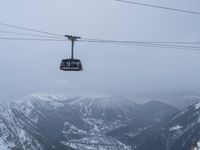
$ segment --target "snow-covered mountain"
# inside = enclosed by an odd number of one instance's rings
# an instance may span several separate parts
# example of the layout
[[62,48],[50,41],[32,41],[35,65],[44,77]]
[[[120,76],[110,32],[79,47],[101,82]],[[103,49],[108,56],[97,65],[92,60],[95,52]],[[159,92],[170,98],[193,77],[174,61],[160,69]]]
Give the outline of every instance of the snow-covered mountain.
[[[133,149],[132,145],[117,137],[116,131],[119,129],[122,135],[126,135],[126,129],[128,129],[132,126],[137,132],[141,131],[141,127],[145,129],[150,127],[168,115],[163,115],[163,111],[168,114],[175,113],[177,110],[171,106],[161,103],[153,102],[153,104],[140,105],[130,100],[120,97],[92,98],[69,97],[50,95],[31,95],[19,101],[4,103],[0,104],[0,150],[69,150],[75,149],[80,150],[107,150],[105,149],[114,150],[129,150]],[[148,108],[150,111],[152,107],[155,109],[152,115],[148,116],[144,115]],[[159,108],[161,105],[166,107]],[[140,126],[140,128],[135,128]]]
[[200,150],[200,141],[199,141],[195,144],[194,144],[192,148],[194,148],[191,150]]
[[[53,150],[57,150],[61,148],[64,150],[67,149],[71,149],[69,148],[64,146],[60,143],[59,139],[55,138],[55,135],[51,136],[47,135],[52,133],[50,132],[45,132],[46,129],[48,129],[48,117],[55,112],[53,105],[49,104],[34,97],[30,97],[18,103],[14,102],[12,102],[4,103],[0,104],[0,146],[1,150],[46,150],[44,149]],[[44,122],[47,121],[45,125],[41,123]],[[43,112],[48,110],[48,113]]]
[[146,149],[155,150],[186,150],[190,150],[192,145],[198,142],[200,138],[200,103],[191,106],[181,111],[176,114],[171,116],[164,120],[159,123],[155,124],[152,126],[143,130],[138,134],[136,134],[132,136],[130,136],[125,139],[127,143],[131,145],[135,150],[148,150]]

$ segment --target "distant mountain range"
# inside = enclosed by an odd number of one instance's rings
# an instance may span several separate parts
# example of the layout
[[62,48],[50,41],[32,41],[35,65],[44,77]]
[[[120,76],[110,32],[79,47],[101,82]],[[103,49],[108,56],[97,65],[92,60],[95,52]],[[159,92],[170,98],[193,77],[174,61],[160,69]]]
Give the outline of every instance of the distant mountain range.
[[200,116],[200,104],[196,104],[180,111],[174,107],[162,102],[152,101],[142,105],[136,103],[131,100],[120,97],[92,98],[69,97],[50,95],[31,95],[19,101],[9,102],[0,104],[0,150],[148,150],[188,150],[193,143],[197,142],[200,138],[199,130]]
[[[124,128],[130,128],[130,130],[120,138],[120,140],[127,144],[132,146],[133,150],[189,150],[191,149],[191,145],[196,143],[199,141],[200,137],[200,103],[191,106],[173,115],[170,115],[158,123],[154,124],[153,125],[146,128],[143,128],[138,132],[132,127],[136,125],[132,125]],[[115,136],[116,139],[119,136]],[[120,129],[117,130],[120,132]]]

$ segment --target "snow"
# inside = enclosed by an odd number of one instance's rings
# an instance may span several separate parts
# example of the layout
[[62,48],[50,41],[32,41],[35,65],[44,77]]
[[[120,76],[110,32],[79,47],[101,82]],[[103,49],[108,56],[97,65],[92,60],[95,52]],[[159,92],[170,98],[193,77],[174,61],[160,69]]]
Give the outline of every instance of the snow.
[[197,144],[200,150],[200,140]]
[[180,116],[184,114],[189,110],[187,109],[185,109],[183,110],[174,117],[173,120],[174,120]]
[[90,136],[88,137],[76,140],[71,140],[67,142],[61,142],[62,144],[67,145],[78,150],[98,150],[96,149],[103,150],[118,150],[116,149],[125,150],[131,150],[131,147],[127,146],[124,144],[118,141],[108,137],[102,136]]
[[195,105],[195,109],[199,109],[200,107],[200,103],[199,103]]
[[[78,98],[76,99],[75,99],[69,103],[70,105],[79,108],[79,112],[83,115],[81,119],[88,125],[90,129],[87,131],[83,131],[77,127],[73,125],[72,126],[69,122],[65,122],[65,127],[63,133],[63,134],[68,135],[70,135],[70,133],[81,134],[87,133],[85,134],[87,135],[83,137],[78,139],[74,138],[72,139],[68,139],[68,141],[64,142],[62,142],[62,144],[67,145],[78,150],[97,150],[95,149],[104,150],[114,150],[118,149],[125,150],[131,150],[131,147],[128,146],[112,138],[108,137],[104,135],[104,131],[108,131],[114,129],[112,128],[117,128],[122,126],[123,124],[120,120],[116,120],[108,124],[103,120],[94,118],[91,116],[92,112],[91,106],[92,107],[99,108],[100,106],[103,110],[104,107],[112,107],[110,106],[105,106],[107,105],[111,105],[108,99],[104,100],[107,103],[104,106],[100,100],[101,99]],[[102,114],[104,116],[106,115],[103,111]],[[112,103],[114,103],[114,99],[113,98]]]
[[1,140],[0,141],[0,150],[9,150],[6,144]]
[[0,145],[0,150],[8,150],[8,148],[4,145]]
[[[75,125],[71,124],[72,120],[65,120],[63,133],[68,139],[68,134],[69,138],[66,142],[62,141],[61,143],[68,146],[78,150],[97,150],[95,149],[104,150],[118,150],[116,149],[125,150],[130,150],[132,148],[104,134],[108,131],[124,126],[125,122],[120,119],[125,116],[121,115],[127,112],[126,108],[130,106],[135,104],[129,100],[127,104],[124,99],[120,98],[118,99],[114,98],[94,99],[95,100],[81,98],[77,99],[73,99],[69,100],[69,103],[64,103],[63,100],[68,100],[67,98],[63,97],[47,95],[32,95],[32,97],[27,97],[23,103],[18,103],[12,107],[21,112],[28,118],[34,122],[37,123],[38,118],[44,114],[38,110],[34,112],[35,102],[39,104],[44,104],[44,108],[55,108],[61,108],[65,106],[72,105],[75,110],[80,111],[81,117],[80,119],[87,125],[89,129],[79,128],[79,125]],[[14,130],[19,140],[20,138],[19,142],[23,143],[27,142],[27,144],[35,150],[42,146],[30,136],[28,132],[22,128],[23,123],[15,119],[12,111],[7,111],[11,108],[5,108],[10,106],[4,105],[4,107],[0,106],[2,109],[2,113],[6,119],[10,120],[8,128],[9,127]],[[118,110],[121,112],[115,116],[119,117],[111,122],[105,122],[104,117],[100,118],[93,118],[96,116],[91,115],[93,112],[93,107],[96,108],[102,107],[102,109],[107,108]],[[1,142],[1,136],[0,141],[0,150],[11,150],[7,148],[8,146],[12,147],[13,142],[7,143]],[[3,131],[6,138],[9,133],[5,132],[5,125],[0,119],[0,132]],[[183,126],[175,125],[168,130],[175,131],[183,128]],[[132,137],[140,133],[134,132],[130,132],[128,135]],[[77,139],[75,139],[69,136],[71,135],[77,135],[80,137]],[[101,111],[102,116],[108,115],[103,111]],[[147,128],[142,128],[137,131],[140,132]],[[30,122],[26,122],[34,127]],[[200,123],[200,117],[198,121]],[[32,145],[33,142],[36,145]],[[200,150],[199,148],[194,150]],[[200,143],[197,144],[200,146]],[[22,148],[25,150],[25,147]],[[200,107],[199,105],[197,109]],[[11,122],[15,122],[14,124]],[[37,133],[36,131],[33,132]]]
[[86,131],[84,131],[78,128],[73,125],[69,124],[71,123],[65,122],[64,125],[64,129],[63,133],[67,134],[71,133],[80,134],[86,134]]
[[178,130],[182,128],[183,128],[183,126],[177,125],[174,126],[169,129],[169,131],[173,131]]
[[110,109],[116,110],[120,110],[125,113],[127,112],[127,110],[122,108],[127,108],[127,106],[130,107],[130,106],[135,107],[137,107],[138,104],[137,104],[131,100],[127,99],[123,97],[109,97],[95,98],[79,97],[80,98],[76,98],[74,101],[70,102],[70,105],[80,106],[81,102],[82,103],[89,108],[89,107],[94,106],[97,108],[105,109],[109,108]]
[[200,150],[200,140],[197,144],[197,147],[194,148],[194,150]]
[[44,101],[60,100],[62,100],[67,99],[63,96],[59,95],[55,95],[41,94],[32,94],[30,97]]
[[200,123],[200,116],[197,120],[197,123]]
[[58,101],[50,101],[50,103],[53,107],[54,105],[54,108],[64,107],[64,104]]

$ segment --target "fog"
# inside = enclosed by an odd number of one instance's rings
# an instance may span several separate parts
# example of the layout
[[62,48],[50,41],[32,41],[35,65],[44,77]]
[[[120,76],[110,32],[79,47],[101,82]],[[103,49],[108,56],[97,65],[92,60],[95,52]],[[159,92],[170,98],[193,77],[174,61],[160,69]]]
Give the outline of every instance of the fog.
[[[200,52],[196,51],[145,47],[141,47],[130,45],[102,44],[78,42],[75,45],[75,57],[81,59],[84,68],[84,72],[64,72],[59,70],[59,66],[62,59],[70,56],[70,42],[24,41],[16,41],[0,40],[0,100],[6,100],[13,99],[35,93],[44,93],[74,95],[95,96],[115,95],[135,97],[160,97],[179,94],[198,94],[200,89]],[[117,2],[113,0],[52,0],[33,0],[29,1],[25,0],[1,0],[0,11],[0,22],[20,26],[61,34],[70,34],[80,36],[84,38],[110,39],[115,40],[144,41],[200,41],[200,16],[196,15],[157,9],[133,5]],[[190,1],[182,0],[164,1],[149,0],[148,3],[195,11],[198,11],[200,7],[200,1],[196,0]],[[27,33],[26,31],[0,26],[0,30]],[[0,37],[26,37],[18,35],[10,35],[1,33]]]

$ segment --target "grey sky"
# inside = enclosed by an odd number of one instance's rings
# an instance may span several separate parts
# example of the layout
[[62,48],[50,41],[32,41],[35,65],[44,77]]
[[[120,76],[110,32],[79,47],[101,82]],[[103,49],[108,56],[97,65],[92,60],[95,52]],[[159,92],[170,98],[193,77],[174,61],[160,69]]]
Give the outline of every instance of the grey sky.
[[[82,59],[84,71],[79,73],[75,72],[63,72],[59,70],[59,67],[61,59],[70,56],[70,42],[49,42],[27,41],[6,41],[0,40],[0,99],[8,99],[26,95],[33,93],[62,93],[72,95],[130,95],[128,96],[141,95],[158,95],[166,93],[174,93],[182,91],[199,91],[200,87],[200,72],[199,68],[200,64],[200,52],[157,48],[151,48],[106,44],[84,43],[76,43],[75,57]],[[54,33],[78,35],[87,38],[98,38],[118,40],[153,41],[200,41],[200,15],[195,15],[168,11],[120,3],[113,0],[19,0],[0,0],[0,22],[52,32]],[[144,0],[140,2],[146,2],[166,6],[195,11],[200,11],[200,0],[165,0],[161,1],[155,0]],[[27,33],[25,31],[0,26],[0,30],[15,31]],[[11,37],[13,36],[1,33],[0,37]],[[13,37],[24,37],[18,35]]]

